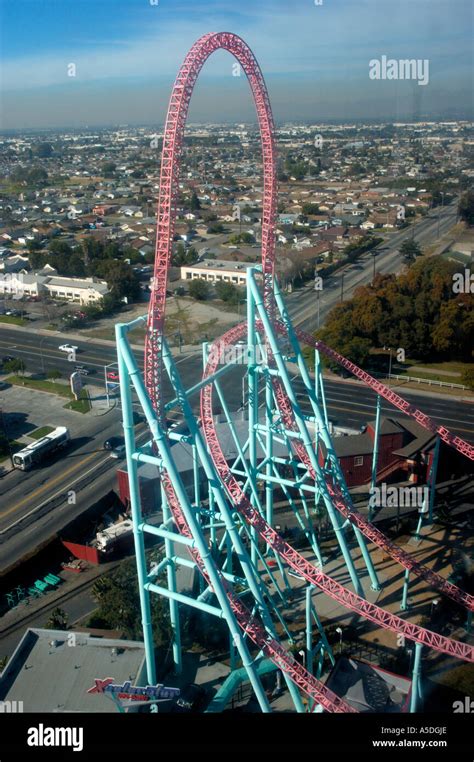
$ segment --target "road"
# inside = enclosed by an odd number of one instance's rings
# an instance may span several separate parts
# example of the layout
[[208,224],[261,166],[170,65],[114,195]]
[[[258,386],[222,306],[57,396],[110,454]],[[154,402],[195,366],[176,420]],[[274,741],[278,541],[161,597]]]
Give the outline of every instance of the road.
[[[356,287],[372,281],[374,261],[371,251],[359,258],[358,262],[348,266],[342,270],[335,273],[326,280],[320,298],[320,325],[323,325],[325,318],[334,305],[341,299],[341,287],[343,283],[343,298],[349,298]],[[399,271],[402,265],[399,247],[404,240],[414,238],[422,248],[435,242],[438,238],[438,215],[423,218],[412,229],[408,228],[390,235],[389,239],[374,251],[378,252],[375,260],[376,272],[384,274]],[[317,330],[317,298],[312,282],[304,288],[287,295],[285,299],[295,326],[301,327],[308,331]],[[457,221],[457,200],[440,209],[439,232],[442,237]]]
[[[1,551],[0,572],[12,565],[19,556],[33,549],[83,511],[109,490],[116,488],[116,468],[124,462],[115,460],[103,449],[103,440],[122,433],[121,414],[118,406],[103,415],[85,417],[75,413],[83,430],[77,436],[73,436],[71,446],[45,466],[26,472],[15,470],[0,478],[0,543]],[[78,363],[84,364],[93,372],[88,378],[94,389],[104,388],[104,364],[116,361],[115,346],[86,341],[72,341],[78,348],[75,363],[69,362],[65,353],[58,350],[58,346],[66,341],[64,336],[39,336],[25,330],[17,330],[0,325],[0,357],[10,355],[24,359],[27,370],[60,370],[64,377],[71,372],[71,365]],[[176,360],[184,384],[189,388],[200,378],[201,371],[200,353],[176,356]],[[222,380],[222,387],[228,395],[234,390],[235,379],[227,377]],[[167,402],[174,397],[170,383],[164,379],[164,397]],[[146,440],[145,426],[137,424],[138,443]],[[199,398],[196,394],[193,407],[198,412]],[[143,357],[138,355],[139,366],[143,369]],[[239,405],[241,399],[236,397],[235,408]]]

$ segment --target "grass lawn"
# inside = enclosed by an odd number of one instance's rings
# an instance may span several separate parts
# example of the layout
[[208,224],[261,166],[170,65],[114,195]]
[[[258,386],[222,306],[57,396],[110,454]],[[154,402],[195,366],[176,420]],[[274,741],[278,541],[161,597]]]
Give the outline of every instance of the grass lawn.
[[25,376],[13,375],[8,377],[5,381],[12,384],[50,393],[67,398],[71,398],[72,394],[68,385],[67,384],[53,383],[52,381],[35,379]]
[[21,326],[23,326],[27,325],[29,321],[24,318],[13,316],[1,315],[0,318],[0,322],[3,323],[13,324]]
[[91,404],[87,393],[85,389],[82,389],[78,400],[73,399],[72,401],[63,406],[66,409],[73,410],[79,412],[83,414],[88,413],[91,409]]
[[45,436],[50,433],[55,429],[51,426],[46,425],[35,430],[28,434],[28,436],[36,440],[37,440]]
[[443,375],[456,375],[461,373],[465,370],[472,366],[472,363],[465,363],[457,361],[436,362],[432,363],[418,361],[415,359],[406,358],[406,365],[413,366],[422,369],[426,369],[429,371],[437,371],[435,370],[443,371]]

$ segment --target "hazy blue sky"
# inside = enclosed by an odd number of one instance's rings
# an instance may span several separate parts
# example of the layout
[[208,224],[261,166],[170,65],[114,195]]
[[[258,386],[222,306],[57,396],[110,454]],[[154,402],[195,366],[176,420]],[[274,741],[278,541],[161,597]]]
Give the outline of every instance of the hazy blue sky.
[[[194,40],[208,31],[232,31],[242,36],[253,50],[265,75],[276,120],[383,119],[464,116],[472,119],[473,91],[473,5],[471,0],[323,0],[323,5],[315,5],[315,0],[163,0],[152,6],[153,0],[0,0],[1,54],[1,124],[3,128],[159,123],[164,120],[168,98],[178,67]],[[219,51],[206,63],[192,100],[190,121],[254,121],[254,112],[245,77],[232,77],[232,56]],[[369,60],[385,55],[395,59],[429,59],[429,83],[422,87],[415,81],[378,81],[369,79]],[[68,77],[69,63],[76,65],[76,77]]]

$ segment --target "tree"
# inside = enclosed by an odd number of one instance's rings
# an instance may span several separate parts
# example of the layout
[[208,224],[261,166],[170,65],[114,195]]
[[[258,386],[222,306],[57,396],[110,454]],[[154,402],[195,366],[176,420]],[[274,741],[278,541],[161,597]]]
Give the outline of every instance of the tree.
[[[408,357],[431,360],[446,358],[472,362],[474,341],[474,313],[471,294],[455,294],[452,287],[454,274],[458,268],[456,264],[437,256],[428,258],[420,258],[404,273],[398,277],[394,274],[378,275],[373,285],[356,288],[353,298],[333,308],[328,316],[324,328],[317,334],[329,345],[358,364],[363,364],[370,360],[367,349],[385,346],[402,347]],[[360,339],[367,343],[361,344]]]
[[302,180],[307,172],[307,164],[303,161],[296,161],[290,156],[286,158],[285,166],[286,170],[289,176],[295,178],[295,180]]
[[35,252],[40,250],[41,246],[38,240],[34,239],[28,239],[26,243],[27,248],[29,253]]
[[108,161],[110,162],[104,162],[102,166],[102,172],[105,177],[112,177],[116,169],[116,165],[114,162]]
[[50,143],[45,142],[41,142],[35,147],[34,152],[39,158],[50,158],[53,154],[53,149]]
[[474,225],[474,191],[470,190],[463,194],[459,202],[458,211],[460,218],[464,221],[470,226]]
[[209,286],[207,282],[203,280],[199,279],[193,279],[189,285],[189,295],[193,298],[200,301],[206,301],[209,297]]
[[28,173],[27,179],[29,184],[36,184],[47,180],[48,176],[47,172],[41,167],[33,167]]
[[50,616],[45,625],[45,628],[49,629],[66,630],[68,625],[68,614],[61,608],[57,607],[51,612]]
[[230,304],[237,304],[242,296],[242,290],[238,288],[232,283],[220,281],[221,282],[216,282],[215,287],[216,294],[221,300]]
[[302,209],[302,213],[305,215],[315,215],[319,214],[319,207],[317,203],[316,203],[307,202],[303,204]]
[[62,375],[60,371],[56,369],[51,370],[47,372],[47,377],[48,379],[53,381],[54,384],[57,379],[61,378]]
[[226,232],[224,226],[220,223],[216,223],[218,224],[210,225],[207,229],[207,233],[210,234],[218,234]]
[[422,251],[418,243],[414,240],[410,239],[406,239],[401,245],[399,251],[402,255],[405,260],[412,262],[418,257],[422,255]]
[[193,192],[191,197],[190,204],[190,208],[192,212],[196,211],[201,209],[201,204],[199,199],[196,193],[194,192]]
[[246,244],[252,244],[256,241],[253,235],[247,232],[244,232],[239,234],[233,235],[229,238],[229,244],[239,244],[241,243]]
[[138,299],[141,293],[140,285],[138,280],[130,265],[123,261],[119,261],[111,259],[105,259],[94,264],[94,272],[95,275],[106,280],[112,295],[119,300],[126,296],[129,300],[134,300]]
[[4,364],[3,368],[6,373],[21,374],[23,377],[26,367],[24,361],[18,358],[14,358],[8,361]]
[[461,377],[462,383],[468,387],[469,389],[474,391],[474,367],[471,367],[464,370]]
[[[107,628],[123,630],[128,638],[136,640],[143,637],[142,630],[136,567],[134,561],[126,560],[121,563],[115,571],[109,576],[100,577],[94,584],[92,588],[92,594],[99,606],[93,617],[95,625]],[[153,595],[151,599],[151,616],[155,646],[160,646],[169,642],[171,631],[169,620],[168,605],[161,596]],[[158,583],[164,579],[160,576]]]
[[172,258],[172,264],[177,267],[182,266],[186,264],[193,264],[198,261],[199,256],[195,248],[190,246],[187,251],[183,244],[179,243],[175,252]]

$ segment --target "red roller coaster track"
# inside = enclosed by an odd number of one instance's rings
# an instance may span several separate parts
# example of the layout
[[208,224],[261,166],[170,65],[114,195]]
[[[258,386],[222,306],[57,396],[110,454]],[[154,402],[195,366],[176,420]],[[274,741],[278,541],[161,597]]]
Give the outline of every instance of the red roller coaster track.
[[[275,159],[273,120],[266,86],[259,66],[250,48],[236,35],[224,32],[204,35],[192,46],[180,69],[171,94],[164,135],[157,216],[157,232],[154,280],[148,318],[145,353],[145,383],[156,413],[161,418],[163,414],[162,383],[162,352],[167,276],[174,232],[180,156],[189,104],[195,83],[203,64],[215,50],[224,49],[232,53],[241,65],[250,83],[259,122],[263,155],[264,189],[262,224],[262,262],[265,305],[270,315],[274,315],[273,285],[275,257],[274,246],[274,229],[276,202]],[[212,414],[212,386],[208,385],[201,391],[201,411],[203,428],[216,469],[236,510],[256,529],[260,537],[305,578],[347,608],[380,626],[437,650],[468,661],[474,661],[474,649],[467,644],[453,640],[410,623],[357,596],[315,567],[283,540],[251,505],[230,472],[215,431]],[[329,712],[355,711],[306,671],[254,618],[221,577],[232,608],[240,627],[255,644],[286,673],[295,684]],[[328,485],[336,507],[368,537],[408,569],[468,608],[473,609],[473,598],[431,571],[418,564],[408,555],[395,546],[359,514],[347,507],[338,486]],[[468,457],[474,458],[474,448],[442,427],[438,427],[431,420],[349,361],[319,342],[318,349],[336,360],[377,392],[432,431],[436,431],[443,440]],[[171,481],[165,472],[163,481],[168,501],[178,530],[187,537],[191,534]],[[291,405],[280,383],[275,381],[275,396],[286,426],[295,428]],[[216,345],[232,344],[245,333],[245,323],[221,336]],[[192,549],[192,556],[209,585],[209,580],[202,558]],[[311,470],[306,450],[298,443],[295,448],[303,463]],[[310,335],[298,331],[298,337],[314,347],[316,341]],[[287,333],[284,325],[274,320],[276,330]],[[211,360],[205,371],[205,378],[214,371]],[[218,353],[212,351],[209,358],[217,358]]]

